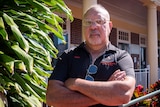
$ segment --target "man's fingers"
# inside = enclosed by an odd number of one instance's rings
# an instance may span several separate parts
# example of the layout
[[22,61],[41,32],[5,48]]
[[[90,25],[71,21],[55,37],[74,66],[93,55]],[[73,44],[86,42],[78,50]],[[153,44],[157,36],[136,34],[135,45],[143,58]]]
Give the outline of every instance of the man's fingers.
[[109,79],[109,81],[118,80],[122,80],[123,81],[125,79],[126,75],[125,71],[116,70],[111,76]]

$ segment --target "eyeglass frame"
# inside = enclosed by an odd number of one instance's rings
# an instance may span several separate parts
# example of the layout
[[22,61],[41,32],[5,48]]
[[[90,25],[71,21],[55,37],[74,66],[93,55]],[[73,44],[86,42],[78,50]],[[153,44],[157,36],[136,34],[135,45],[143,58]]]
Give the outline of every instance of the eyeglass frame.
[[[90,64],[87,70],[86,77],[85,75],[85,80],[94,81],[93,75],[92,77],[91,74],[96,74],[98,70],[98,67],[95,65],[91,64],[91,66]],[[95,67],[96,70],[94,71],[90,71],[91,67]],[[89,78],[91,79],[86,79]]]
[[83,19],[83,26],[90,26],[94,24],[99,25],[104,25],[105,23],[110,21],[111,20],[99,19],[94,19],[96,20],[88,19]]

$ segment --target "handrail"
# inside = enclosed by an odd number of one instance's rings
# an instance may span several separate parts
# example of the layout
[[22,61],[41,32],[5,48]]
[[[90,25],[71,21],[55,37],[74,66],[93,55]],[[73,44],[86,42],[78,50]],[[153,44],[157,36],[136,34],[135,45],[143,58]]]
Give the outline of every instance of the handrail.
[[160,89],[158,90],[157,90],[153,92],[152,92],[140,97],[130,101],[129,103],[125,104],[124,104],[120,107],[128,107],[137,103],[151,97],[156,95],[160,93]]

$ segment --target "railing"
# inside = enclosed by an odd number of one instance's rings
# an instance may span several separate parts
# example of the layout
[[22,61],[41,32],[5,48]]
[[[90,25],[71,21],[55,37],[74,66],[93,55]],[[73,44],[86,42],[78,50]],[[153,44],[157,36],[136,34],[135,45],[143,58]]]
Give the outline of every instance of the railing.
[[120,107],[128,107],[137,103],[146,99],[154,96],[158,94],[160,94],[160,89],[158,90],[153,92],[140,97],[130,101],[129,103],[125,104],[124,104]]
[[[148,68],[142,69],[135,69],[136,83],[137,81],[136,85],[140,84],[144,86],[144,90],[145,89],[149,88],[150,82],[150,71],[149,66]],[[152,97],[158,94],[160,94],[160,89],[158,90],[157,90],[153,92],[149,93],[145,95],[130,101],[129,103],[125,104],[124,104],[121,106],[119,107],[126,107],[133,106],[135,104],[144,100]],[[158,77],[160,80],[160,69],[158,69]]]
[[136,82],[136,86],[140,84],[144,87],[144,90],[148,88],[149,88],[150,82],[150,68],[148,67],[149,68],[141,69],[135,69],[135,74]]

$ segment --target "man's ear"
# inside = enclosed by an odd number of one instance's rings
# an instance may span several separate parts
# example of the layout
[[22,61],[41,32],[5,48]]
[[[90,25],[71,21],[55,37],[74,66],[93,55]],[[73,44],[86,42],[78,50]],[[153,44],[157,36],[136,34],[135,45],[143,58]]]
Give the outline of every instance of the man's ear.
[[109,23],[110,30],[111,28],[112,30],[113,25],[111,20]]

